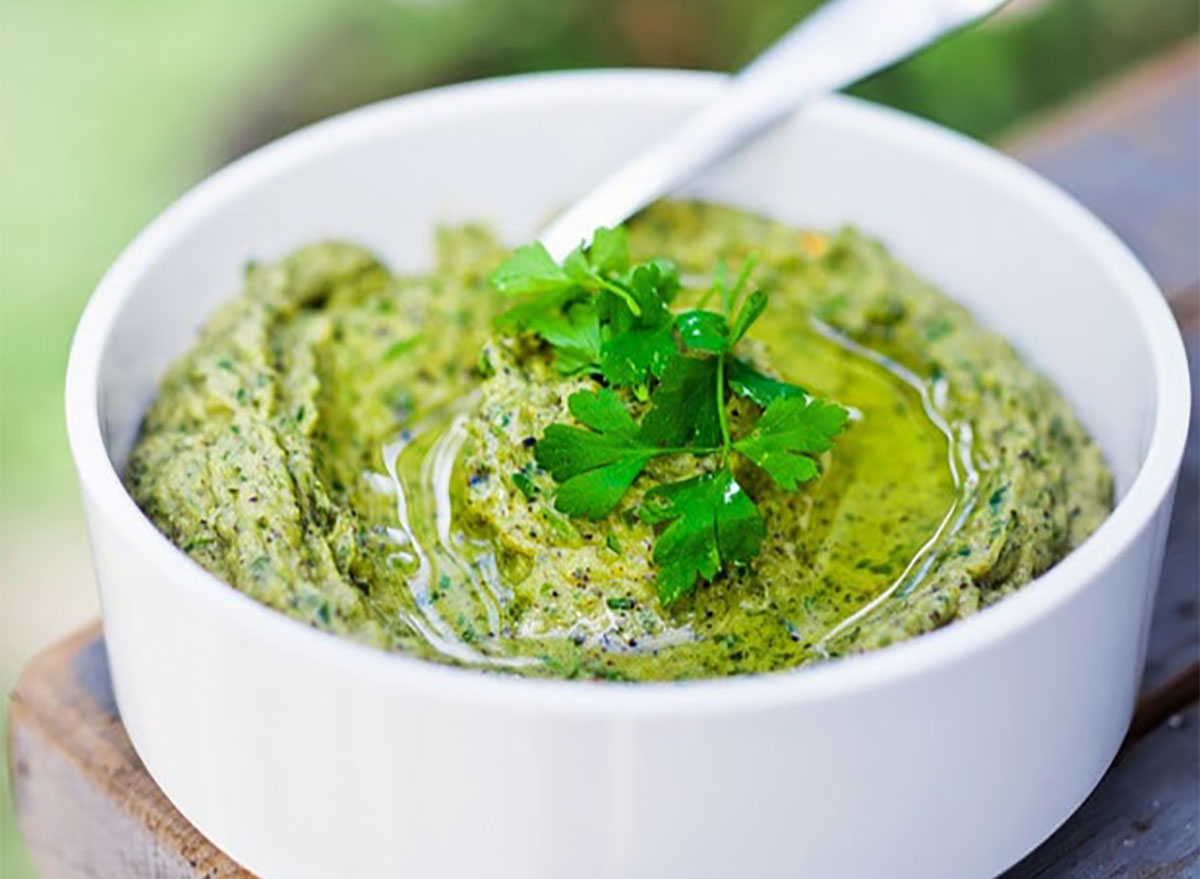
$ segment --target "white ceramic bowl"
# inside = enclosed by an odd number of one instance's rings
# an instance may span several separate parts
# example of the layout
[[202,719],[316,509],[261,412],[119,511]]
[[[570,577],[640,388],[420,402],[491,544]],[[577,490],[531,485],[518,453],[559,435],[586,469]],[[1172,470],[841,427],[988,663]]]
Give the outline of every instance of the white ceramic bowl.
[[117,476],[158,379],[219,301],[236,293],[243,262],[331,236],[367,243],[398,268],[426,265],[435,222],[481,217],[514,242],[720,87],[716,76],[673,71],[542,75],[473,84],[393,100],[322,123],[258,151],[202,183],[149,226],[120,257],[95,292],[74,339],[67,385],[68,422],[101,592],[110,663],[124,724],[149,771],[184,815],[234,858],[268,879],[496,877],[986,877],[1017,861],[1069,815],[1102,777],[1126,730],[1141,672],[1149,618],[1188,417],[1189,382],[1178,332],[1154,284],[1121,243],[1065,195],[996,153],[923,122],[842,97],[816,104],[698,183],[692,193],[807,225],[859,224],[1005,334],[1063,389],[1107,454],[1117,480],[1120,505],[1088,542],[1026,590],[971,619],[881,652],[799,671],[752,678],[631,686],[511,679],[446,668],[365,648],[306,628],[223,585],[170,545],[134,506]]

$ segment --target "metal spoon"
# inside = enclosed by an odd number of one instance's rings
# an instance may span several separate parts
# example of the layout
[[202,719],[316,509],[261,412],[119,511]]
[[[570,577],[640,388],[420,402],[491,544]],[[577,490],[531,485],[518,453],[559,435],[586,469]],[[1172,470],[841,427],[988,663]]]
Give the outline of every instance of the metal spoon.
[[596,227],[617,225],[637,211],[685,183],[709,165],[730,154],[790,113],[806,100],[842,88],[925,47],[951,31],[978,20],[1000,8],[1008,0],[833,0],[804,20],[729,81],[717,96],[661,140],[611,175],[546,227],[539,238],[553,257],[562,260],[574,247],[589,240]]

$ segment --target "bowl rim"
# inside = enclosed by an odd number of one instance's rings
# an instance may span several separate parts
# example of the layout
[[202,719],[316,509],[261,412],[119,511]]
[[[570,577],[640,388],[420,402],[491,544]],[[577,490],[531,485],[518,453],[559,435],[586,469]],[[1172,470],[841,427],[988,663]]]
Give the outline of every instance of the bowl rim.
[[169,588],[185,589],[216,613],[236,615],[260,638],[283,650],[311,653],[314,661],[335,663],[345,672],[373,677],[380,686],[413,688],[445,698],[564,714],[623,716],[711,714],[827,700],[899,682],[982,651],[1029,626],[1084,589],[1142,532],[1172,492],[1184,449],[1190,414],[1190,379],[1181,336],[1163,295],[1142,265],[1112,231],[1065,192],[1005,155],[931,122],[847,96],[833,95],[806,106],[800,113],[864,131],[867,135],[920,148],[973,173],[993,178],[1086,245],[1125,296],[1150,351],[1156,386],[1155,419],[1145,457],[1128,491],[1093,535],[1047,572],[999,604],[940,629],[872,652],[767,674],[670,682],[617,683],[518,677],[444,665],[364,645],[310,627],[233,589],[190,559],[155,528],[130,497],[109,458],[101,432],[99,398],[100,363],[128,293],[165,248],[188,233],[191,224],[260,179],[393,126],[468,114],[484,107],[528,105],[570,94],[652,97],[681,104],[697,103],[719,87],[724,75],[697,71],[622,69],[523,74],[452,85],[385,100],[315,123],[259,148],[202,180],[156,217],[127,245],[101,279],[81,315],[70,349],[65,394],[68,439],[83,496],[158,568],[171,571]]

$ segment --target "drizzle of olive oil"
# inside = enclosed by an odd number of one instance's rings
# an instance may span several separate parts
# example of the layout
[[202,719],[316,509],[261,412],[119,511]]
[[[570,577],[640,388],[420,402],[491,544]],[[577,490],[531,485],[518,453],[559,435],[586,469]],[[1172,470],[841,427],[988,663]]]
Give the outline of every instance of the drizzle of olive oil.
[[[822,656],[824,641],[877,602],[925,575],[939,545],[959,520],[964,498],[974,479],[968,436],[944,420],[937,406],[938,389],[882,355],[860,346],[799,311],[764,321],[756,334],[769,362],[785,379],[850,408],[853,420],[839,440],[822,477],[796,493],[772,493],[759,501],[770,533],[752,569],[731,581],[702,585],[693,598],[672,609],[643,605],[637,613],[653,616],[654,637],[630,638],[619,631],[615,615],[556,613],[572,583],[532,583],[497,563],[498,546],[461,527],[455,516],[455,495],[466,491],[471,475],[452,465],[462,446],[458,414],[445,413],[417,440],[385,452],[412,560],[407,576],[418,629],[430,648],[449,660],[479,667],[530,673],[603,673],[627,679],[658,679],[740,671],[764,671]],[[540,632],[521,632],[521,615],[541,605]],[[622,607],[627,585],[612,579],[600,587]]]

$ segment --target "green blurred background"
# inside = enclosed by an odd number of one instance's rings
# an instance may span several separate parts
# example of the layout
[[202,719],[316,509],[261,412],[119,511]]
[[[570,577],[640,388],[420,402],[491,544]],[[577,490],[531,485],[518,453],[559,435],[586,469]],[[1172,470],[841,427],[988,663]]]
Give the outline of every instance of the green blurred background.
[[[449,82],[530,70],[621,65],[735,69],[819,3],[814,0],[202,0],[0,0],[0,681],[6,694],[31,652],[94,614],[96,607],[65,437],[61,392],[71,331],[87,296],[108,263],[141,226],[190,185],[235,156],[303,124],[369,101]],[[994,140],[1128,67],[1197,33],[1200,7],[1196,0],[1016,0],[1004,14],[862,85],[857,93],[937,120],[980,138]],[[0,775],[0,878],[33,876],[16,832],[5,767]]]

